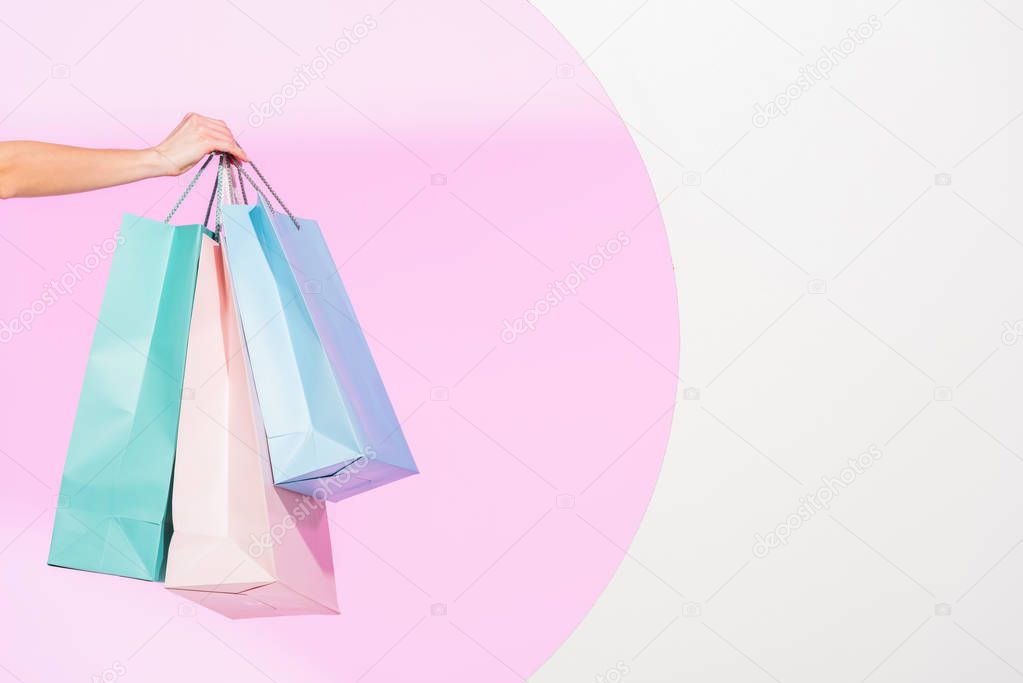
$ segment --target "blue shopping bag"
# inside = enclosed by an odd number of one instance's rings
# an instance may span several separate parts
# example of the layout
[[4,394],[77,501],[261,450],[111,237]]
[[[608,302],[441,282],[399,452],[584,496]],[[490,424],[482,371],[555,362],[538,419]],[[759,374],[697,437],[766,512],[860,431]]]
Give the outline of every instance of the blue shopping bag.
[[339,500],[419,472],[350,301],[317,223],[274,212],[261,193],[253,205],[224,206],[223,243],[249,357],[259,410],[265,426],[275,484],[284,488],[327,500]]

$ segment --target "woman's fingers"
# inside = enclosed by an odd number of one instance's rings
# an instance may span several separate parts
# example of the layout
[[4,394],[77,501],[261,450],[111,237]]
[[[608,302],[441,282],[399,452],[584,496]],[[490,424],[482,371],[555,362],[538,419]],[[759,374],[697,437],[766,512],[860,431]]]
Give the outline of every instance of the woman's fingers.
[[220,151],[225,151],[236,156],[245,162],[249,162],[249,155],[242,149],[234,135],[224,122],[217,119],[209,119],[208,122],[212,130],[219,134],[222,140],[226,140],[230,147],[229,149],[223,149]]
[[222,122],[210,119],[200,122],[200,128],[218,133],[228,137],[234,137],[226,124]]
[[245,161],[249,161],[247,156],[226,124],[220,120],[204,118],[202,124],[208,135],[214,136],[219,144],[223,146],[216,150],[229,153]]
[[248,162],[248,157],[225,122],[194,113],[187,113],[179,124],[155,150],[165,162],[166,174],[178,175],[195,165],[205,155],[213,151],[223,152]]
[[204,153],[215,151],[223,152],[236,157],[244,161],[249,161],[248,157],[234,138],[229,135],[225,135],[210,133],[206,135],[207,148]]

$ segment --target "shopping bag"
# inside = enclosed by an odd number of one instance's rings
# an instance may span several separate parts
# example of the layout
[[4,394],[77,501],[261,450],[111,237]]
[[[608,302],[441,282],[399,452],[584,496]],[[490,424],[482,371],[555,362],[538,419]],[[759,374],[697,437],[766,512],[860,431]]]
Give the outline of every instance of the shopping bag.
[[[247,368],[248,364],[221,246],[209,235],[202,242],[185,371],[172,500],[174,528],[168,553],[166,587],[232,618],[295,614],[338,613],[329,529],[323,501],[274,487],[267,449]],[[220,183],[227,184],[222,168]]]
[[282,488],[335,501],[419,472],[418,471],[358,321],[316,221],[295,218],[284,206],[287,216],[273,211],[261,191],[253,205],[224,206],[223,244],[233,282],[254,383],[266,431],[275,483]]
[[201,238],[201,225],[172,226],[168,223],[130,215],[123,220],[89,356],[61,484],[48,559],[48,564],[151,580],[162,579],[171,527],[168,511],[185,358]]

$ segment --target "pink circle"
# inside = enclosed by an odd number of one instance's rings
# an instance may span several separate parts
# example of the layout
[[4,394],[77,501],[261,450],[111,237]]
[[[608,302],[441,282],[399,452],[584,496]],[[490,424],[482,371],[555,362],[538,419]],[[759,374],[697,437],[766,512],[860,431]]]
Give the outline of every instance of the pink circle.
[[[223,114],[293,211],[320,221],[423,474],[331,507],[341,617],[230,621],[211,613],[179,614],[180,599],[153,585],[44,567],[50,498],[56,489],[94,320],[102,294],[106,264],[34,319],[33,329],[0,348],[0,368],[9,380],[0,447],[20,462],[30,462],[38,483],[8,461],[0,461],[0,473],[13,491],[1,505],[0,593],[7,609],[0,663],[28,676],[63,681],[123,660],[140,680],[175,680],[201,666],[211,678],[254,666],[279,681],[508,681],[527,677],[548,658],[584,616],[618,567],[647,506],[666,446],[677,384],[678,324],[673,267],[656,196],[629,132],[588,67],[542,15],[525,2],[444,0],[424,4],[400,0],[386,7],[324,7],[317,19],[268,2],[223,9],[216,41],[195,38],[191,22],[210,20],[208,3],[187,3],[168,14],[143,6],[71,71],[78,93],[58,81],[33,95],[0,129],[0,137],[28,137],[72,129],[82,142],[110,144],[110,134],[158,139],[174,102],[197,102],[186,107]],[[8,321],[33,301],[46,279],[56,278],[115,230],[121,210],[162,215],[181,185],[154,182],[93,195],[5,204],[0,228],[15,246],[0,243],[0,263],[17,283],[0,294],[0,318]],[[9,19],[53,43],[73,38],[26,8]],[[324,72],[300,89],[294,81],[303,65]],[[150,45],[154,33],[186,36],[174,46]],[[51,638],[62,643],[61,658],[39,656]],[[206,197],[196,197],[181,210],[198,216]],[[330,65],[330,45],[349,40]]]

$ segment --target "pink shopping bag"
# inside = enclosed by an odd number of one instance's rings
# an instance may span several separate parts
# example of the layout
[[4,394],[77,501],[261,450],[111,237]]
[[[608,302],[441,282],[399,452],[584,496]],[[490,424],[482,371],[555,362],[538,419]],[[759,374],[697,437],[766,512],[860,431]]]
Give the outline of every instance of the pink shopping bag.
[[230,279],[219,243],[208,234],[203,237],[186,363],[172,494],[173,533],[168,554],[166,587],[232,618],[298,614],[333,614],[338,612],[328,521],[324,501],[274,487],[267,446],[239,326]]

